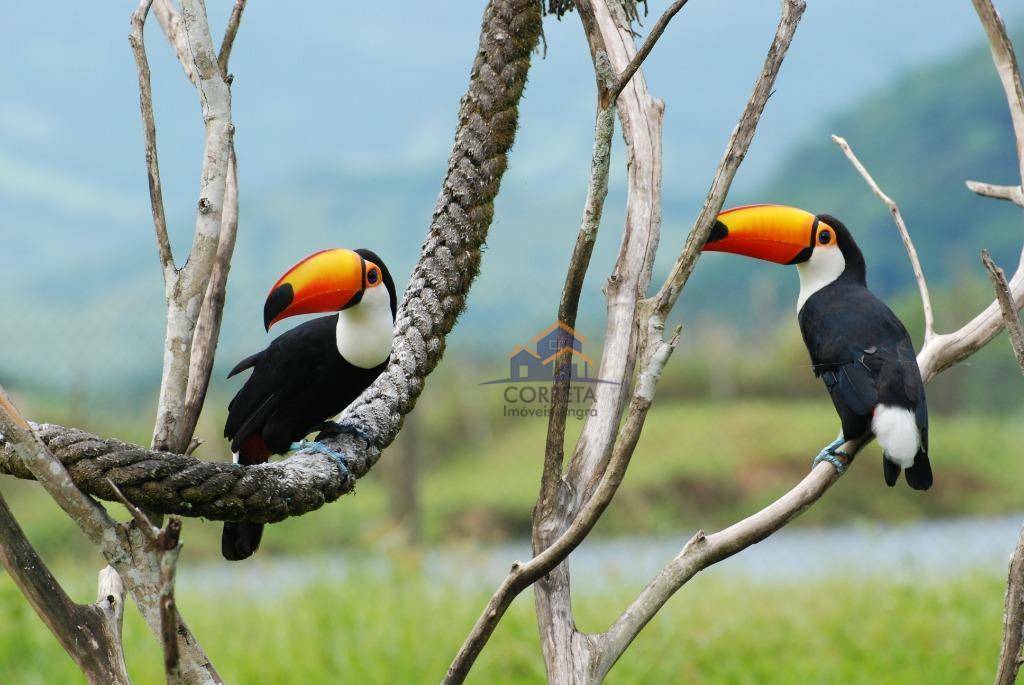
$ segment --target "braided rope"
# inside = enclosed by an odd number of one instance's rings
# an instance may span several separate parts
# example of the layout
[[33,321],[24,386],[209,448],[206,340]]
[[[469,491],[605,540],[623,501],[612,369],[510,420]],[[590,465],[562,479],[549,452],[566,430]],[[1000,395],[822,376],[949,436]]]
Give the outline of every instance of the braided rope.
[[[400,430],[404,416],[412,410],[428,376],[442,357],[446,337],[464,308],[469,289],[479,269],[482,249],[493,217],[493,206],[517,130],[518,106],[525,86],[532,52],[541,32],[541,8],[537,0],[491,0],[485,9],[479,45],[466,94],[462,98],[454,146],[432,222],[397,315],[393,350],[388,368],[346,412],[342,420],[357,430],[322,441],[329,450],[347,455],[349,472],[344,476],[332,459],[313,449],[305,449],[280,462],[251,466],[205,461],[189,456],[155,451],[53,424],[34,425],[39,437],[68,468],[75,483],[86,493],[108,500],[117,499],[107,480],[112,481],[131,501],[149,511],[222,520],[276,521],[309,512],[352,491],[357,480],[367,473]],[[23,478],[32,478],[11,446],[0,439],[0,472]]]

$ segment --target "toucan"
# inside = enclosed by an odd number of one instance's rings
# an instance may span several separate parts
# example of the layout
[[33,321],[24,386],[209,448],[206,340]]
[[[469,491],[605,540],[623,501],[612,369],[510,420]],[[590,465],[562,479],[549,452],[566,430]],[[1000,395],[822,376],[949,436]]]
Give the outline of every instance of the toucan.
[[800,283],[796,317],[816,375],[823,380],[841,421],[840,437],[821,451],[813,464],[829,460],[841,474],[851,457],[838,449],[846,441],[876,438],[883,451],[883,473],[886,484],[894,486],[902,470],[911,489],[928,490],[933,481],[928,452],[928,416],[924,386],[909,333],[895,314],[867,288],[865,259],[845,224],[832,216],[779,205],[764,204],[733,208],[720,213],[702,250],[732,253],[797,267]]
[[[293,443],[320,429],[319,439],[346,428],[330,421],[369,387],[386,367],[391,351],[397,302],[394,280],[380,257],[370,250],[329,249],[314,253],[294,265],[272,287],[264,305],[264,325],[267,332],[277,322],[294,315],[335,312],[303,323],[274,339],[267,348],[242,360],[230,372],[228,378],[248,369],[253,371],[230,404],[223,435],[230,440],[236,463],[251,465],[266,462],[272,454],[287,454]],[[260,543],[264,524],[248,522],[226,522],[222,534],[222,555],[229,560],[241,560],[253,555]]]

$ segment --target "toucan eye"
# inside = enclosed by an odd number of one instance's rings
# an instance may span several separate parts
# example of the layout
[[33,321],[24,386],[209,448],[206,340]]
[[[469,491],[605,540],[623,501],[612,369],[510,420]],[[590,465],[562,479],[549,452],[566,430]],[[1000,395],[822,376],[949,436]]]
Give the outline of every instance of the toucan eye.
[[829,244],[832,238],[831,233],[827,230],[822,230],[818,235],[818,242],[823,245]]
[[379,274],[378,269],[375,268],[368,270],[366,278],[368,284],[373,285],[377,283],[379,279]]

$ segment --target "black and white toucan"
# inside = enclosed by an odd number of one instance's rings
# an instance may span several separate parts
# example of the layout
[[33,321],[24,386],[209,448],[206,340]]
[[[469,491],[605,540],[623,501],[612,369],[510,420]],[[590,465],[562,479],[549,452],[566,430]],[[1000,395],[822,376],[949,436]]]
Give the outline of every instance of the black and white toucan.
[[814,460],[830,460],[841,473],[845,467],[837,450],[844,442],[873,435],[883,449],[883,470],[886,483],[893,487],[902,469],[911,488],[928,490],[933,480],[928,454],[928,418],[924,386],[909,333],[893,312],[867,288],[865,260],[848,229],[836,218],[780,205],[752,205],[721,212],[703,250],[733,253],[798,267],[800,290],[797,306],[799,324],[816,375],[824,380],[840,419],[843,433]]
[[[370,250],[330,249],[311,254],[287,271],[271,289],[264,307],[265,330],[283,319],[294,315],[333,312],[337,313],[305,322],[278,337],[264,350],[242,360],[230,373],[229,377],[251,368],[252,373],[230,403],[224,434],[230,440],[237,464],[257,464],[266,462],[272,454],[285,454],[293,444],[318,428],[328,432],[342,428],[328,421],[355,400],[383,371],[390,356],[397,303],[395,284],[385,264]],[[255,552],[261,540],[263,524],[247,522],[225,522],[222,537],[222,553],[228,560],[242,560]]]

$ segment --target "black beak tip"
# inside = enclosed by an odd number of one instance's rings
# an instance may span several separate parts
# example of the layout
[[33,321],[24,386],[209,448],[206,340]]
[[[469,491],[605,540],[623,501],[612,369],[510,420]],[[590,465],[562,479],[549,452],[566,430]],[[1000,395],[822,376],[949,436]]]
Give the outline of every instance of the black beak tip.
[[723,240],[727,237],[729,232],[727,226],[719,220],[716,219],[715,223],[712,228],[705,243],[705,245]]
[[264,310],[264,321],[265,329],[268,331],[275,318],[287,309],[293,301],[294,297],[293,286],[289,283],[285,283],[274,289],[269,295],[265,303]]

